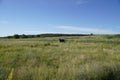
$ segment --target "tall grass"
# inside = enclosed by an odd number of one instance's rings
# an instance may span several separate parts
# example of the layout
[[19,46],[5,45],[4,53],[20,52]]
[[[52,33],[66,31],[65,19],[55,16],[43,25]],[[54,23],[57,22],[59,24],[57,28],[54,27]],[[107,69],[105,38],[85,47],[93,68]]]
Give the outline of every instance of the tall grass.
[[65,37],[67,41],[65,43],[61,43],[58,41],[59,37],[55,37],[49,38],[50,37],[43,38],[23,39],[1,39],[0,42],[0,80],[50,80],[120,80],[120,61],[120,44],[118,44],[120,40],[115,38],[109,39],[105,37],[101,36],[83,36],[81,37]]

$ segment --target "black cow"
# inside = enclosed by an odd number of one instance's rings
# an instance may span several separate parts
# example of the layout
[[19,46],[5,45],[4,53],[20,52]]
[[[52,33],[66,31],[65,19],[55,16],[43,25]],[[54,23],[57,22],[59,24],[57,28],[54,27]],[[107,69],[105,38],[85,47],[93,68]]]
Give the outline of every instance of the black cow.
[[65,39],[59,39],[59,42],[65,42]]

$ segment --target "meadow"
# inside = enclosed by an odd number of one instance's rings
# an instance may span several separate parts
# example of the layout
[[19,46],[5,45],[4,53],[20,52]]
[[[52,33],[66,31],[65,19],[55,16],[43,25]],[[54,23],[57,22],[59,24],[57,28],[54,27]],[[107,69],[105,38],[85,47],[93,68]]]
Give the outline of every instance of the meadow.
[[[0,80],[120,80],[120,38],[118,37],[114,37],[102,35],[99,35],[95,36],[79,36],[49,37],[32,38],[20,39],[0,39]],[[67,41],[62,43],[60,41],[59,43],[59,38],[63,38]]]

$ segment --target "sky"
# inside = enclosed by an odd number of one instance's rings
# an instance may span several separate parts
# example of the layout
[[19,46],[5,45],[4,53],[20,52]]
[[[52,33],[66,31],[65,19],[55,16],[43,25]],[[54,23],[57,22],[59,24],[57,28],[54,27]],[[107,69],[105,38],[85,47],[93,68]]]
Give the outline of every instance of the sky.
[[61,33],[80,34],[87,34],[91,33],[96,34],[120,34],[120,0],[0,0],[0,36],[5,36],[17,34],[33,34],[52,33]]

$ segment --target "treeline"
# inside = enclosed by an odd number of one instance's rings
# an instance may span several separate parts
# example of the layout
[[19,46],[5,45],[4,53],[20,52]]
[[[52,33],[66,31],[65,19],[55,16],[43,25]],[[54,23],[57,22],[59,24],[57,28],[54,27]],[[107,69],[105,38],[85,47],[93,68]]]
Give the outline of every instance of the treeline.
[[5,38],[12,38],[16,39],[23,38],[33,38],[46,37],[54,37],[67,36],[92,36],[94,34],[90,33],[92,34],[41,34],[33,35],[29,35],[21,34],[23,35],[15,34],[16,35],[4,37]]
[[36,38],[41,36],[39,35],[29,35],[21,34],[23,35],[16,34],[12,36],[8,36],[4,38],[13,38],[17,39],[22,38]]
[[39,36],[44,37],[54,37],[67,36],[87,36],[94,35],[92,33],[90,34],[42,34]]

